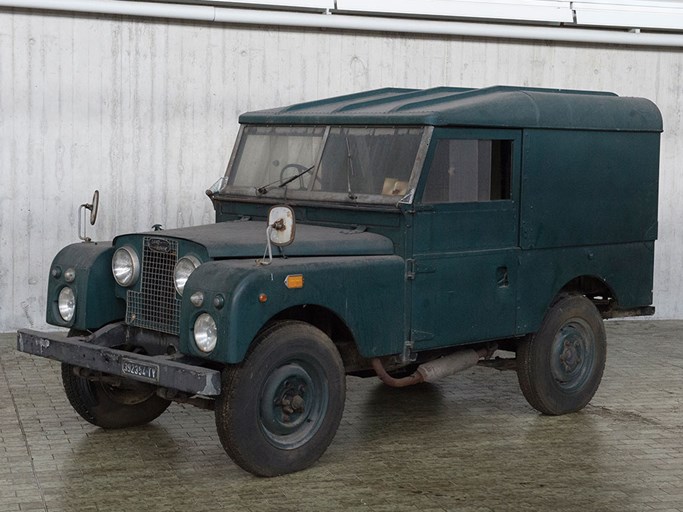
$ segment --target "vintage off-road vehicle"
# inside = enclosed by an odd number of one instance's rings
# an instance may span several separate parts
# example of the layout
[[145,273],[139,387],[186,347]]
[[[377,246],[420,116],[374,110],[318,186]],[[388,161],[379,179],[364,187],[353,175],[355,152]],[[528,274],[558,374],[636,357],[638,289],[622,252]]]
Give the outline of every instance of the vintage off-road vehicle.
[[[68,329],[68,335],[20,330],[17,349],[61,361],[64,390],[75,410],[87,421],[104,428],[123,428],[152,422],[175,400],[214,409],[220,441],[237,464],[254,474],[268,476],[300,470],[314,463],[332,441],[343,413],[346,375],[377,376],[389,385],[402,386],[439,378],[476,363],[516,368],[523,395],[540,413],[558,415],[582,409],[599,387],[607,354],[603,318],[652,314],[653,257],[657,226],[659,144],[662,121],[657,107],[648,100],[595,92],[502,87],[475,89],[445,87],[423,90],[387,88],[242,115],[239,135],[224,177],[207,192],[216,211],[216,224],[119,236],[111,242],[84,242],[65,247],[50,266],[46,322]],[[496,348],[510,353],[508,358],[491,358]],[[97,200],[87,206],[94,222]]]

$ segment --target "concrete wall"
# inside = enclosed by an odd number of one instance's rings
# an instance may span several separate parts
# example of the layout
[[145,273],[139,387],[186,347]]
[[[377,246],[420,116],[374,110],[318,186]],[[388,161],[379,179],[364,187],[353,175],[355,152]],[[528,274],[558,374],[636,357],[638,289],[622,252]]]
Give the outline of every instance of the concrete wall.
[[237,115],[244,111],[385,86],[426,87],[441,85],[482,86],[500,84],[610,90],[622,95],[644,96],[656,102],[664,114],[660,196],[660,237],[657,246],[655,298],[659,318],[683,318],[683,231],[679,219],[683,218],[683,178],[680,173],[683,90],[681,85],[683,50],[600,46],[419,36],[244,27],[44,13],[18,10],[0,10],[0,332],[23,327],[44,328],[45,290],[50,261],[59,248],[77,240],[77,209],[98,188],[101,194],[100,217],[96,226],[89,231],[95,239],[109,239],[117,233],[146,229],[158,222],[169,228],[212,222],[213,212],[203,191],[224,172],[237,130]]

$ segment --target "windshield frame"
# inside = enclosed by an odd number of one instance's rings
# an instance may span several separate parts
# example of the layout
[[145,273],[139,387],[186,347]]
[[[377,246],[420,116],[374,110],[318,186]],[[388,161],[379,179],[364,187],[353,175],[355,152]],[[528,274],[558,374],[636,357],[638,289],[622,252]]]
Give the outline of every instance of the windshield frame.
[[[338,124],[272,125],[250,123],[241,125],[224,175],[221,180],[223,183],[216,195],[247,198],[252,200],[261,198],[271,203],[273,199],[282,200],[297,200],[309,202],[323,203],[328,202],[350,204],[390,205],[395,206],[399,204],[412,204],[417,186],[434,130],[434,126],[420,125],[369,125],[361,124],[355,125]],[[270,185],[266,182],[259,187],[234,186],[229,184],[242,143],[246,129],[253,126],[312,127],[325,127],[321,145],[314,167],[311,171],[312,176],[317,175],[322,159],[326,142],[332,128],[397,128],[422,129],[422,134],[410,174],[407,194],[400,196],[373,194],[355,194],[351,198],[348,193],[309,190],[294,190],[275,185],[268,187],[266,193],[260,193],[258,189]]]

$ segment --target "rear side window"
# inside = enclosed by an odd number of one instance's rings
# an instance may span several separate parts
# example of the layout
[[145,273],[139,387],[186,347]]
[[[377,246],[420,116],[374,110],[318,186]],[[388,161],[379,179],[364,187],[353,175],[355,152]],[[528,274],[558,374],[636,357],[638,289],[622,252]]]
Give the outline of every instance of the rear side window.
[[439,139],[437,143],[431,164],[422,203],[450,203],[481,202],[510,199],[511,182],[512,140]]

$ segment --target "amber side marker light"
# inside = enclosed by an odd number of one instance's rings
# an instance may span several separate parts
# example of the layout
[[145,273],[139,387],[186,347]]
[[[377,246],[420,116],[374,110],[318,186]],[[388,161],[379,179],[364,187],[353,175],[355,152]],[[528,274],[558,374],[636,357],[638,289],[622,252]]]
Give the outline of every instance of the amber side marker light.
[[284,283],[287,288],[292,289],[302,288],[304,284],[304,280],[303,275],[299,274],[294,275],[288,275],[285,279]]
[[265,293],[261,293],[258,297],[258,299],[260,303],[264,303],[267,302],[268,298],[268,297]]

